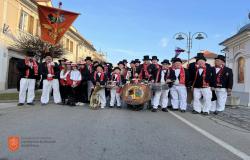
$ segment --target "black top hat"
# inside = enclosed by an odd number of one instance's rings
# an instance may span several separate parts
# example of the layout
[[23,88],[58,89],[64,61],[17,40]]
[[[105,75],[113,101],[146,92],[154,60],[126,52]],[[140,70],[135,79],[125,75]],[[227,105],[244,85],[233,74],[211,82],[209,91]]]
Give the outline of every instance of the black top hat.
[[125,66],[124,62],[123,61],[119,61],[117,65],[120,65],[121,64]]
[[181,62],[182,64],[182,60],[179,58],[172,58],[171,62],[173,63],[177,62]]
[[85,59],[86,62],[88,60],[93,61],[91,57],[87,56]]
[[156,57],[158,56],[152,56],[152,59],[150,60],[155,60],[159,61],[160,60]]
[[141,63],[139,59],[135,59],[134,62],[137,63]]
[[214,59],[219,59],[225,62],[225,56],[221,55],[219,55]]
[[133,60],[131,60],[130,64],[135,64],[135,61]]
[[118,67],[116,67],[112,70],[115,71],[117,69],[121,71],[122,70]]
[[207,61],[206,60],[206,58],[205,58],[203,53],[197,53],[197,56],[195,57],[196,61],[201,60]]
[[129,62],[125,59],[124,58],[123,63],[127,63]]
[[32,51],[27,51],[26,54],[28,57],[32,57],[36,54]]
[[169,60],[165,59],[160,63],[162,64],[166,64],[170,65],[170,64]]
[[147,60],[151,60],[149,56],[147,55],[145,55],[143,59],[143,61]]

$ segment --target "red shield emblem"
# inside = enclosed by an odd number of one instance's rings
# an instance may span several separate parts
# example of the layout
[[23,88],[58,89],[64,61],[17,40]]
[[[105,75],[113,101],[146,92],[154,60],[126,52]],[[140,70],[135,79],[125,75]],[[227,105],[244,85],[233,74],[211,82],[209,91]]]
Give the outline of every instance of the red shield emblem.
[[8,148],[10,152],[15,152],[19,149],[20,145],[20,137],[18,136],[9,136],[8,139]]

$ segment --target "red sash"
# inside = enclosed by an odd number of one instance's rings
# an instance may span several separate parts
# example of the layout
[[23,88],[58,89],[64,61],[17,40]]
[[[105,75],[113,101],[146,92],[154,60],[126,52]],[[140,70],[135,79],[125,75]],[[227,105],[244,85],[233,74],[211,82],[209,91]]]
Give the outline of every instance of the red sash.
[[47,64],[48,71],[49,72],[47,73],[52,75],[52,77],[47,77],[48,82],[49,81],[52,81],[53,80],[54,72],[54,66],[50,65]]
[[[25,65],[27,65],[28,67],[29,63],[33,63],[34,75],[36,75],[37,77],[38,73],[38,66],[36,62],[37,61],[32,60],[32,62],[30,62],[27,58],[26,56],[25,61]],[[26,72],[25,77],[28,78],[30,73],[29,67],[27,70],[26,68]]]

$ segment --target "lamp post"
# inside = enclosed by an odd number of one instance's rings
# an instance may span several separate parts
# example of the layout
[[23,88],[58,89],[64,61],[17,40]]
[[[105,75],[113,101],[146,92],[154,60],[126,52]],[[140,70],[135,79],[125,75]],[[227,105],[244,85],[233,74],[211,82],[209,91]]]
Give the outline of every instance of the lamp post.
[[193,38],[195,37],[196,40],[201,40],[207,38],[207,34],[204,32],[197,32],[193,34],[190,32],[188,32],[188,34],[181,32],[179,32],[174,35],[174,39],[178,40],[182,40],[187,39],[187,45],[188,61],[188,65],[190,61],[190,54],[192,46]]

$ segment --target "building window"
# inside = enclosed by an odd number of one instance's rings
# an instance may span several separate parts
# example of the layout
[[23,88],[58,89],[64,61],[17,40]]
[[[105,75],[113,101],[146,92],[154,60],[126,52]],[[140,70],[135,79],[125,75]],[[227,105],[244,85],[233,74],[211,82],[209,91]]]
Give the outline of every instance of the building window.
[[238,83],[244,83],[244,79],[245,75],[244,76],[245,70],[245,59],[242,57],[241,56],[238,60]]
[[27,29],[27,24],[28,14],[24,11],[22,10],[20,15],[19,24],[19,29],[23,31],[26,31]]
[[33,35],[34,25],[34,17],[30,15],[29,17],[28,24],[28,32]]
[[69,50],[69,39],[67,37],[66,42],[66,50]]
[[40,36],[40,21],[38,20],[36,20],[36,36]]
[[74,53],[73,52],[73,43],[74,42],[70,41],[70,52]]

